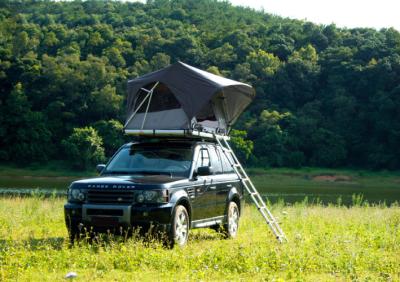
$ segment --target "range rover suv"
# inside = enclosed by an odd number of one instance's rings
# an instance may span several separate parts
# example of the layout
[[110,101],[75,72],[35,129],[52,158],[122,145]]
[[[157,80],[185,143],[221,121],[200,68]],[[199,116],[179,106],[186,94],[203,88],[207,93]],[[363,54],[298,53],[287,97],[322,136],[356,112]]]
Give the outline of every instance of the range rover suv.
[[161,231],[166,234],[167,242],[170,247],[177,245],[182,246],[187,243],[189,230],[193,228],[211,227],[222,231],[226,237],[233,237],[237,236],[243,197],[243,187],[228,158],[217,143],[196,140],[162,139],[144,139],[136,142],[129,143],[122,146],[106,165],[98,165],[99,177],[76,181],[71,184],[68,190],[68,201],[64,206],[66,223],[70,237],[72,241],[78,237],[83,230],[91,230],[95,232],[118,232],[118,230],[131,230],[137,227]]

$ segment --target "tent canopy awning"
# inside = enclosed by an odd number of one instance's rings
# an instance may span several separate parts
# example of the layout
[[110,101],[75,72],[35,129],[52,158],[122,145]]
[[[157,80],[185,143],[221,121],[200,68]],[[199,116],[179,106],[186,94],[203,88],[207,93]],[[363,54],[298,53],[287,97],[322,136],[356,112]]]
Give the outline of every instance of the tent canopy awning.
[[[224,120],[226,127],[230,127],[244,110],[248,106],[255,96],[255,91],[250,85],[215,75],[180,62],[178,62],[165,68],[128,81],[128,94],[127,105],[128,119],[124,129],[135,129],[137,123],[129,121],[137,112],[140,100],[140,95],[143,95],[143,89],[149,90],[157,83],[171,93],[179,104],[182,112],[174,111],[164,111],[163,117],[174,118],[174,113],[177,112],[179,120],[185,114],[188,121],[179,125],[180,129],[186,129],[191,126],[191,121],[203,112],[213,102],[214,113],[217,109]],[[155,118],[151,123],[151,113],[146,111],[144,118],[148,117],[150,121],[146,121],[146,128],[157,129],[157,123]],[[163,103],[167,100],[161,100],[153,99],[152,103]],[[170,129],[177,129],[177,123],[172,123],[174,128]],[[171,99],[166,99],[172,104]]]

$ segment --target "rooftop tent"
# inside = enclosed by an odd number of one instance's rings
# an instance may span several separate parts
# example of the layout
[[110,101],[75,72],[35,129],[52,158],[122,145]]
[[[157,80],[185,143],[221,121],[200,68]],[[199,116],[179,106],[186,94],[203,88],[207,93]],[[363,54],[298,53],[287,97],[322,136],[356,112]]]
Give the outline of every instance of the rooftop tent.
[[178,62],[165,68],[128,81],[128,101],[127,106],[128,114],[125,126],[125,130],[194,130],[222,133],[227,133],[232,125],[256,95],[254,89],[249,85],[215,75],[180,62]]

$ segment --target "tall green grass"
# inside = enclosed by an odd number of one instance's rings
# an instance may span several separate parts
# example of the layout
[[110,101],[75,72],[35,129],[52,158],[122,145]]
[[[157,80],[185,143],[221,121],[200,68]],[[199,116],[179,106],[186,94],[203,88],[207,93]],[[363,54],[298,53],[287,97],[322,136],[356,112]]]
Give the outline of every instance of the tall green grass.
[[224,240],[216,232],[206,229],[192,230],[188,246],[181,249],[177,248],[172,250],[164,249],[159,242],[139,238],[141,237],[101,239],[99,243],[89,244],[83,242],[73,247],[69,246],[63,218],[63,199],[20,198],[0,198],[0,281],[64,281],[65,274],[71,271],[77,272],[77,281],[153,281],[157,280],[178,281],[200,280],[205,281],[349,281],[400,281],[400,209],[397,204],[390,207],[382,205],[370,206],[355,196],[353,207],[310,205],[306,201],[288,206],[280,202],[272,206],[272,211],[279,219],[289,241],[283,245],[276,242],[262,218],[252,206],[246,206],[240,224],[239,238],[232,240]]

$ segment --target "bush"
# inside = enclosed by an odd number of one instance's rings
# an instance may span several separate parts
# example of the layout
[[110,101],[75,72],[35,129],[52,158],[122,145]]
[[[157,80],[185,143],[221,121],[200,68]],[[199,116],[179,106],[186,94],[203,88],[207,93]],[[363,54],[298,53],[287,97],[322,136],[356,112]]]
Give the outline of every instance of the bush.
[[73,133],[66,139],[62,141],[62,145],[64,149],[66,156],[70,162],[73,167],[79,169],[87,169],[96,164],[105,161],[104,151],[102,139],[94,128],[90,127],[86,127],[82,128],[74,128]]
[[125,137],[123,131],[123,125],[119,121],[115,120],[111,120],[105,121],[106,120],[101,120],[93,124],[93,127],[97,130],[103,141],[105,152],[106,157],[111,157],[120,146],[125,143]]
[[231,138],[231,143],[233,151],[236,153],[239,160],[245,164],[249,158],[252,153],[253,149],[253,142],[250,140],[246,139],[247,137],[247,132],[245,131],[239,130],[235,130],[233,129],[230,134]]

